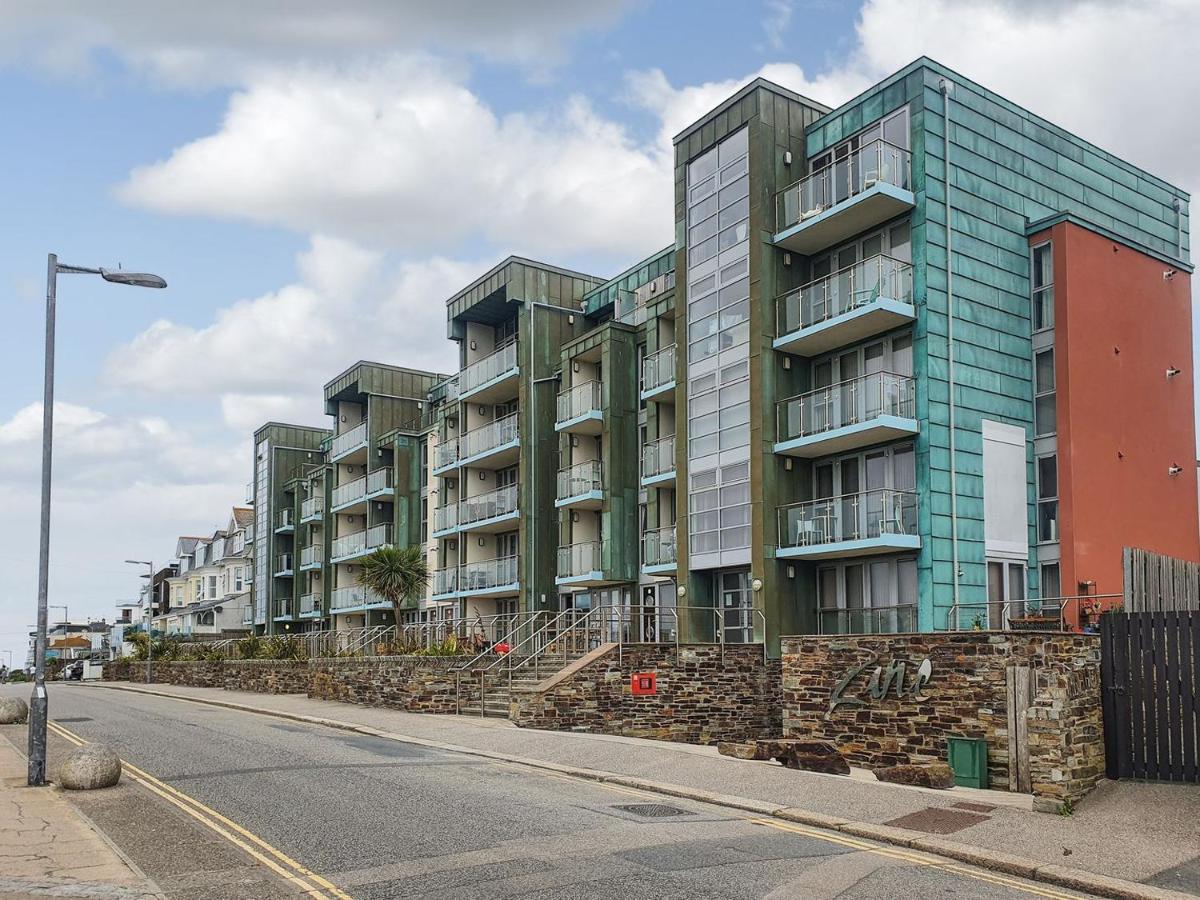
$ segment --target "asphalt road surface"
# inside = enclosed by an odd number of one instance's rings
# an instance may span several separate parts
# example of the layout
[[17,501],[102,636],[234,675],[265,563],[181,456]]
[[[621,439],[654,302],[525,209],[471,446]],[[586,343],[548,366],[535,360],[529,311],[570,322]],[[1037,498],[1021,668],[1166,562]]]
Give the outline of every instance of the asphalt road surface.
[[[78,797],[86,813],[173,898],[293,897],[301,891],[246,853],[268,846],[337,887],[326,895],[360,898],[686,898],[692,900],[759,898],[969,898],[1072,897],[1081,895],[949,862],[934,867],[908,851],[853,842],[838,834],[763,822],[753,815],[326,728],[179,701],[79,685],[51,685],[51,719],[85,740],[104,742],[148,776],[146,782]],[[223,816],[239,846],[186,816],[172,788]],[[68,749],[67,736],[54,735],[51,756]],[[165,784],[155,789],[149,775]]]

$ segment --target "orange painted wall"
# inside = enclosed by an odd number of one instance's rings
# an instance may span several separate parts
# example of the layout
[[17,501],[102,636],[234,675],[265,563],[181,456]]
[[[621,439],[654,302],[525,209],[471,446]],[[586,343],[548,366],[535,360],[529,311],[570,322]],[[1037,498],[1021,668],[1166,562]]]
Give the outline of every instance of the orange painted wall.
[[[1090,593],[1121,593],[1123,586],[1121,548],[1130,546],[1200,562],[1191,327],[1192,309],[1190,277],[1185,271],[1164,280],[1169,265],[1066,221],[1031,239],[1035,244],[1050,236],[1054,242],[1055,328],[1062,592],[1074,595],[1081,581],[1095,581]],[[1182,370],[1178,376],[1166,378],[1169,365]],[[1178,476],[1167,475],[1171,464],[1183,467]]]

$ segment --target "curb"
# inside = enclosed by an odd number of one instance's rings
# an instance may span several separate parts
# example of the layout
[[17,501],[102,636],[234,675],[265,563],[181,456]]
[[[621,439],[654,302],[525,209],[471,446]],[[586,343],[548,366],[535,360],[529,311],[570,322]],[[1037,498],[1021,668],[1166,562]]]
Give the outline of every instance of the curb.
[[229,701],[186,696],[129,685],[93,682],[87,686],[155,696],[327,727],[424,747],[528,767],[587,780],[617,785],[742,811],[918,851],[1008,875],[1117,900],[1197,900],[1192,895],[1054,864],[1042,864],[999,851],[993,851],[885,825],[855,821],[752,799],[598,770],[572,766],[414,737],[338,720],[262,708]]

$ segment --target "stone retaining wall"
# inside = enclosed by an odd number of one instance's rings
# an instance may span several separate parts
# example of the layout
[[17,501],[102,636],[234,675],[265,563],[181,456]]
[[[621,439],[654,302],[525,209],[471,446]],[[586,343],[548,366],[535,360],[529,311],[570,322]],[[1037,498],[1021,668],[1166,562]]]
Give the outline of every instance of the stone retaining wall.
[[[546,688],[515,693],[510,717],[518,726],[557,730],[580,730],[701,744],[779,736],[781,727],[780,668],[778,660],[764,661],[761,645],[727,645],[724,650],[712,644],[679,646],[666,645],[614,646],[597,659]],[[646,696],[634,696],[630,682],[634,673],[655,673],[656,693]]]
[[[1009,695],[1005,671],[1012,666],[1028,666],[1034,675],[1026,719],[1029,771],[1035,796],[1055,808],[1084,796],[1105,772],[1100,697],[1099,644],[1095,636],[1052,633],[949,632],[935,634],[785,637],[782,660],[783,730],[786,737],[811,737],[831,741],[853,763],[873,768],[902,763],[947,760],[947,737],[986,738],[989,776],[994,787],[1008,789],[1010,781]],[[906,664],[901,694],[894,687],[881,699],[871,695],[870,682],[877,665],[886,668],[894,661]],[[931,665],[928,682],[912,695],[920,663],[927,658]],[[831,700],[839,689],[850,702],[831,711]],[[846,684],[840,683],[859,666],[864,668]]]

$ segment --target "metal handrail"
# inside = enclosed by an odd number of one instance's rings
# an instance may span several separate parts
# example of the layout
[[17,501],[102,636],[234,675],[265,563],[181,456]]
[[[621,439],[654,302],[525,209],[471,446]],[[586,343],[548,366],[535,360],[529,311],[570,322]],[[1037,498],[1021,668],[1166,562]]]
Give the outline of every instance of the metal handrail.
[[911,263],[883,254],[876,254],[813,280],[778,296],[775,301],[776,315],[776,337],[781,337],[858,308],[881,297],[911,303],[913,295],[913,268]]
[[833,429],[870,421],[884,415],[914,418],[915,380],[912,376],[880,371],[863,375],[777,401],[777,434],[780,441],[822,433]]
[[349,449],[367,441],[367,423],[365,420],[335,436],[330,444],[330,457],[337,457],[348,451]]
[[1124,594],[1098,594],[1074,595],[1044,598],[1032,597],[1021,600],[991,601],[986,600],[972,603],[961,603],[950,605],[947,617],[948,631],[974,630],[974,622],[964,630],[961,620],[960,610],[977,610],[982,612],[981,630],[1003,630],[991,624],[991,611],[999,608],[1003,625],[1010,624],[1014,617],[1010,613],[1011,609],[1018,608],[1023,612],[1041,612],[1049,607],[1054,613],[1058,626],[1058,630],[1065,630],[1067,626],[1065,613],[1071,603],[1081,604],[1085,601],[1100,600],[1124,600]]
[[[833,159],[827,164],[779,191],[776,197],[776,230],[782,230],[848,199],[880,181],[904,188],[909,188],[911,175],[911,152],[881,138],[877,138],[839,159]],[[845,172],[846,197],[839,197],[831,180],[840,166]],[[789,209],[789,197],[794,192],[796,199],[793,209]]]
[[647,391],[656,389],[675,380],[675,360],[676,344],[671,344],[645,357],[643,361],[641,391]]
[[459,374],[459,385],[460,393],[466,393],[518,367],[518,350],[516,341],[511,341],[490,354],[464,367]]

